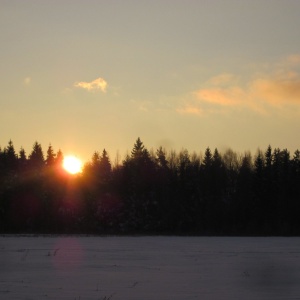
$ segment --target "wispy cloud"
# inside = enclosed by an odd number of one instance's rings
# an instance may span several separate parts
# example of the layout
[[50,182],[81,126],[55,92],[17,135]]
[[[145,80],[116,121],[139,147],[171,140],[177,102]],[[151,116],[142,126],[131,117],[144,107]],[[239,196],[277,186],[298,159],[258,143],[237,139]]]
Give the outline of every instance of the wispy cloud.
[[211,88],[201,89],[195,92],[196,97],[198,100],[223,106],[230,106],[241,105],[242,103],[242,99],[246,97],[245,91],[241,88],[237,86],[230,86],[226,88]]
[[107,83],[103,78],[100,77],[90,82],[77,82],[73,85],[76,87],[84,89],[90,92],[91,91],[95,91],[99,90],[105,93],[107,89],[108,84]]
[[263,78],[259,78],[255,80],[251,83],[251,91],[254,97],[266,102],[271,105],[276,106],[283,106],[289,104],[296,104],[300,105],[300,75],[297,73],[289,72],[283,75],[285,76],[275,77]]
[[300,65],[300,55],[294,55],[286,58],[280,62],[269,67],[267,72],[254,74],[249,80],[242,80],[236,76],[228,73],[220,74],[211,78],[199,89],[191,93],[188,101],[181,107],[177,111],[181,113],[203,115],[206,113],[246,109],[264,114],[268,112],[270,108],[275,109],[295,109],[295,105],[300,112],[300,73],[298,69]]

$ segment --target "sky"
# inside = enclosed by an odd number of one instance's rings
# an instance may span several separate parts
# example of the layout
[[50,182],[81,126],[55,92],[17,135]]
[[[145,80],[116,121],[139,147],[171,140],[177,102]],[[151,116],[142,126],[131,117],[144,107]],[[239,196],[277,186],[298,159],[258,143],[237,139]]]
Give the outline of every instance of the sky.
[[167,150],[204,152],[207,147],[224,152],[228,147],[238,152],[265,150],[269,144],[273,147],[286,148],[292,153],[300,147],[300,40],[299,36],[300,20],[300,0],[215,0],[211,1],[199,0],[97,0],[0,0],[0,145],[2,149],[12,140],[17,153],[22,146],[29,155],[36,140],[41,144],[45,153],[50,143],[56,152],[60,148],[65,155],[74,154],[84,161],[90,160],[94,152],[107,149],[112,161],[118,152],[122,158],[131,151],[136,140],[139,136],[146,148],[155,150],[161,146]]

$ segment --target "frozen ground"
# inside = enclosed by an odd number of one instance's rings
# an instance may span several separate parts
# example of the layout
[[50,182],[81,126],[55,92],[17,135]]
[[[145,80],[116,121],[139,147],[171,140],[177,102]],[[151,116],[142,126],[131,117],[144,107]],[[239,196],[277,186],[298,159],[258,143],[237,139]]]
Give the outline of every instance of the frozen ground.
[[0,236],[0,299],[28,299],[38,300],[42,299],[99,300],[107,299],[116,300],[178,300],[199,299],[203,300],[268,299],[300,299],[300,238],[270,238],[182,237],[83,237],[79,236],[31,237]]

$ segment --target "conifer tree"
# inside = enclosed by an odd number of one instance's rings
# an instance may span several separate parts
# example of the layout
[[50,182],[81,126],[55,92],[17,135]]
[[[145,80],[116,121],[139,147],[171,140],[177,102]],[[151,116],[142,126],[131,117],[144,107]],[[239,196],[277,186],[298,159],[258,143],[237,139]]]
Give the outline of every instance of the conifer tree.
[[21,171],[25,171],[26,169],[27,163],[27,159],[25,151],[23,148],[22,146],[19,152],[18,162],[19,170]]
[[104,149],[100,158],[99,164],[100,170],[100,171],[102,174],[102,176],[107,177],[105,178],[109,177],[112,170],[110,160],[107,151]]
[[261,151],[259,150],[254,163],[255,169],[254,168],[256,176],[261,178],[262,176],[263,171],[264,167],[264,157]]
[[100,160],[100,156],[98,151],[95,151],[92,156],[92,160],[91,161],[92,167],[97,168],[99,166]]
[[29,156],[29,162],[31,167],[37,170],[42,168],[43,167],[45,163],[44,156],[41,144],[40,144],[36,141],[33,146],[33,149],[30,155]]
[[266,217],[265,214],[265,198],[264,200],[265,194],[264,170],[264,155],[261,150],[258,150],[254,163],[253,189],[253,207],[254,215],[256,216],[255,220],[256,226],[255,230],[257,230],[257,228],[263,228],[264,224],[264,221]]
[[143,143],[139,137],[138,137],[134,145],[133,149],[131,153],[131,157],[134,159],[137,159],[143,156],[144,152],[144,147]]
[[46,165],[49,166],[53,166],[55,162],[55,154],[51,144],[50,144],[47,151]]
[[11,140],[9,140],[8,145],[5,149],[4,151],[5,157],[5,161],[6,167],[8,171],[15,171],[17,166],[17,155],[16,155],[13,143]]
[[60,148],[56,154],[55,161],[55,165],[58,166],[62,166],[62,164],[64,157],[62,152]]
[[253,220],[251,219],[255,218],[255,213],[253,205],[253,183],[252,185],[253,177],[252,159],[250,153],[245,153],[242,159],[241,165],[238,173],[235,196],[233,204],[230,208],[231,208],[231,214],[235,217],[230,219],[233,227],[237,234],[240,234],[241,232],[250,234],[251,230],[250,225]]
[[219,167],[222,165],[222,158],[217,148],[215,148],[213,156],[213,165]]
[[209,147],[207,147],[205,151],[204,157],[203,164],[206,169],[210,167],[211,167],[212,163],[212,156],[211,151]]
[[269,145],[265,153],[265,164],[266,168],[270,170],[273,163],[273,158],[272,149],[270,145]]

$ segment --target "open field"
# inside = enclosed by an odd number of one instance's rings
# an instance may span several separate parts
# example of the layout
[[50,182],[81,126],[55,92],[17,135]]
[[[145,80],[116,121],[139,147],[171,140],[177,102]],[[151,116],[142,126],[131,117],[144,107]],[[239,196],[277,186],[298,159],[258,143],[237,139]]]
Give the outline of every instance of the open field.
[[265,299],[300,299],[300,238],[250,238],[228,237],[95,237],[73,236],[1,236],[0,241],[0,299],[22,299],[30,300],[51,299],[136,300],[170,299],[175,300],[202,299]]

